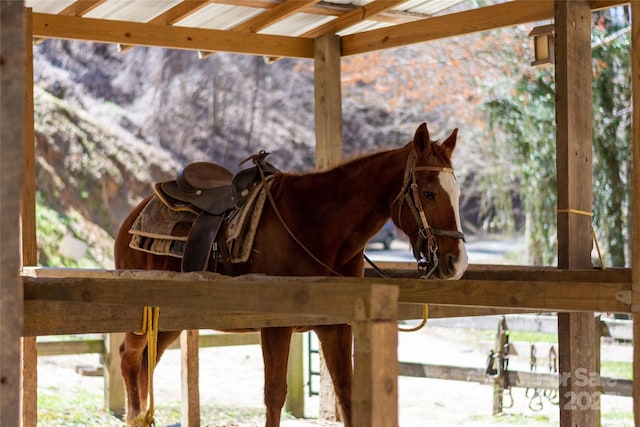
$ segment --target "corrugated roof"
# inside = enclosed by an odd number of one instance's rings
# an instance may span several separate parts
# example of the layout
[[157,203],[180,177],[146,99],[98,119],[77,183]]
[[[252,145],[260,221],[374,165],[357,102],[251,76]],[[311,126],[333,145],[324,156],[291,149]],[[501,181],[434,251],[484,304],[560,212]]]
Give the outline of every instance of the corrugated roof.
[[[432,16],[461,3],[465,0],[409,0],[404,2],[385,0],[332,0],[328,1],[226,0],[208,1],[186,0],[133,0],[129,1],[117,0],[26,0],[26,6],[32,8],[34,13],[67,15],[98,19],[140,23],[168,23],[161,20],[169,18],[169,24],[187,27],[226,30],[233,30],[237,26],[264,14],[273,13],[268,22],[255,33],[297,37],[317,36],[312,31],[353,11],[362,11],[362,18],[333,32],[343,34],[351,34]],[[380,13],[369,13],[374,5]],[[287,8],[287,12],[277,13],[278,8]],[[394,5],[385,11],[387,5]]]
[[[481,7],[470,0],[182,0],[25,0],[27,6],[32,8],[33,35],[38,38],[52,38],[73,39],[117,44],[124,48],[137,45],[194,50],[205,54],[218,51],[278,57],[313,58],[315,54],[315,40],[321,36],[334,34],[340,36],[341,55],[346,56],[508,26],[553,19],[554,1],[521,1],[489,0],[490,5]],[[607,4],[623,4],[625,0],[607,0]]]

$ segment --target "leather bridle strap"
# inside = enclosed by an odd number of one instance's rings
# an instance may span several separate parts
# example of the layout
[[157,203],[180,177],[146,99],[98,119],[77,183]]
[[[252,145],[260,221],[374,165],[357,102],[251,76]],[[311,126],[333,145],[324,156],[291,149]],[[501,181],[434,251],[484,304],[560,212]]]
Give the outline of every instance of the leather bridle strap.
[[[400,221],[402,207],[406,201],[418,227],[418,236],[412,249],[414,257],[418,263],[419,268],[425,271],[424,278],[429,278],[435,271],[438,265],[437,248],[437,242],[434,236],[441,236],[464,240],[464,234],[456,230],[433,229],[429,224],[420,198],[419,189],[416,178],[416,171],[429,171],[441,173],[454,173],[452,168],[432,166],[415,166],[415,153],[411,152],[407,159],[402,188],[400,192],[393,203],[398,203],[398,216]],[[422,260],[422,249],[425,242],[427,245],[427,252]]]

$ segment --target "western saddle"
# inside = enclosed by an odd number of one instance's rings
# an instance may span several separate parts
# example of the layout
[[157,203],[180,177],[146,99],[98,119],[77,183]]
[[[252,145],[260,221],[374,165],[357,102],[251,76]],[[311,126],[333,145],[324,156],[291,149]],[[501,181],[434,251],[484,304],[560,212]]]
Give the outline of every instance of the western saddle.
[[208,162],[196,162],[188,165],[178,173],[175,180],[159,183],[154,186],[155,193],[166,206],[175,211],[188,211],[194,213],[196,217],[186,241],[182,261],[182,272],[209,270],[209,260],[216,260],[219,233],[225,216],[243,207],[252,190],[268,176],[279,170],[265,160],[270,153],[261,150],[258,154],[251,156],[239,164],[241,165],[250,160],[255,165],[234,174],[220,165]]

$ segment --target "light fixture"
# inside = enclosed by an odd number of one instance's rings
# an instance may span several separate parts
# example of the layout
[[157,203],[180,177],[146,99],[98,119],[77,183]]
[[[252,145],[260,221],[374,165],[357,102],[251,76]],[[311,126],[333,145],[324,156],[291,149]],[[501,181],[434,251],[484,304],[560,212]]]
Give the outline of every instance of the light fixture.
[[528,36],[534,39],[535,60],[530,65],[535,66],[546,64],[551,64],[555,63],[554,50],[554,24],[548,24],[550,25],[539,26],[532,29]]

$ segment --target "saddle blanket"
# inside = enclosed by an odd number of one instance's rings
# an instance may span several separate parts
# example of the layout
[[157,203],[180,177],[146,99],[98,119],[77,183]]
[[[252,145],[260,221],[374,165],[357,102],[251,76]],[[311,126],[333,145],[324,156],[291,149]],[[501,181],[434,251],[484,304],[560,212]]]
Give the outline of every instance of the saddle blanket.
[[[197,215],[188,211],[179,211],[173,210],[163,203],[161,199],[154,195],[140,213],[129,231],[132,236],[129,244],[131,248],[158,255],[170,256],[183,259],[184,248]],[[247,262],[250,257],[253,243],[266,198],[266,192],[262,183],[258,183],[251,191],[246,202],[241,208],[230,211],[228,215],[226,231],[222,232],[226,242],[230,257],[229,262],[236,263]],[[270,186],[271,179],[267,178],[267,186]]]
[[259,183],[252,189],[246,202],[241,209],[234,211],[228,222],[226,240],[230,255],[230,262],[235,263],[247,262],[250,257],[256,232],[262,213],[267,193],[271,185],[272,180],[272,176],[268,176],[265,183]]
[[129,231],[132,236],[129,244],[131,248],[154,254],[182,258],[185,244],[188,238],[189,233],[197,215],[187,211],[175,211],[168,208],[158,197],[154,195],[140,213]]

